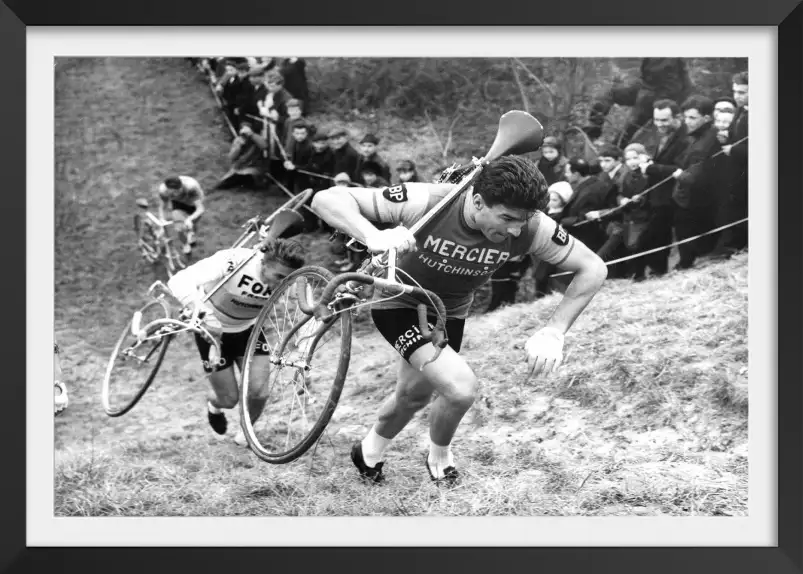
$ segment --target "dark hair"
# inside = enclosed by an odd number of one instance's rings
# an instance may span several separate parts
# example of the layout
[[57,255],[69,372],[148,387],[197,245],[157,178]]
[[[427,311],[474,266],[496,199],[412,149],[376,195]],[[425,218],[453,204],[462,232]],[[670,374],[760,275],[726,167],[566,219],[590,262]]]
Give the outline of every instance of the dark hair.
[[674,116],[680,113],[680,109],[678,105],[674,100],[670,99],[659,99],[653,103],[653,109],[657,110],[669,108]]
[[585,177],[591,175],[591,167],[588,162],[584,159],[580,158],[576,158],[569,160],[568,165],[571,172],[576,173],[580,175]]
[[286,239],[272,239],[267,241],[263,247],[263,264],[273,261],[277,261],[293,269],[298,269],[305,265],[304,252],[303,247],[297,241]]
[[299,122],[295,124],[292,127],[293,130],[298,129],[304,129],[308,131],[309,133],[310,129],[310,126],[305,122]]
[[604,144],[600,149],[597,155],[600,157],[610,157],[616,159],[621,159],[623,154],[622,150],[618,147],[612,144]]
[[533,161],[523,157],[510,155],[499,158],[491,162],[481,171],[474,182],[473,191],[481,196],[489,207],[500,204],[513,208],[532,211],[545,209],[549,199],[547,182]]
[[182,182],[178,176],[170,176],[164,180],[164,184],[167,188],[172,189],[180,189],[182,186]]
[[738,85],[749,85],[748,71],[744,71],[746,72],[741,72],[733,75],[732,79],[732,83]]
[[702,115],[712,115],[714,110],[714,103],[710,98],[700,95],[692,95],[685,100],[682,105],[681,108],[683,112],[690,110],[695,109]]

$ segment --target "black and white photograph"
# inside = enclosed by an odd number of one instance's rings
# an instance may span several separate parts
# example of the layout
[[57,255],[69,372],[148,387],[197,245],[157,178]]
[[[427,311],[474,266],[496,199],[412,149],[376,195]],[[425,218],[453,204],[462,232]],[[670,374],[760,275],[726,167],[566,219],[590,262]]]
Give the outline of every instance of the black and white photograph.
[[[52,272],[52,321],[31,335],[53,337],[53,412],[28,413],[31,532],[40,545],[469,546],[606,546],[763,545],[772,521],[775,394],[774,286],[778,191],[770,162],[777,161],[772,43],[758,31],[633,30],[631,35],[598,29],[482,32],[456,31],[447,46],[428,30],[380,46],[384,34],[341,30],[198,30],[176,32],[124,29],[34,36],[27,57],[32,76],[27,90],[43,97],[28,106],[29,123],[54,143],[28,171],[31,185],[53,187],[40,201],[54,233],[38,249]],[[39,298],[51,286],[36,284],[28,297]]]
[[[55,59],[56,354],[62,373],[55,381],[55,516],[743,516],[747,513],[748,399],[747,393],[749,69],[747,58],[320,58],[198,55],[192,58],[68,57]],[[96,322],[97,305],[107,309],[103,323]]]

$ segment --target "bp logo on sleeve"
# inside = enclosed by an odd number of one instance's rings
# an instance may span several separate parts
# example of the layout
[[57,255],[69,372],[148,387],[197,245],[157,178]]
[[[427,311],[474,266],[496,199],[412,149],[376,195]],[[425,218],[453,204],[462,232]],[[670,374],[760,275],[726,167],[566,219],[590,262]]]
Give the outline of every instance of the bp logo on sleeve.
[[403,183],[398,185],[392,186],[385,189],[382,193],[383,197],[392,202],[397,203],[401,203],[406,202],[408,198],[407,194],[407,190]]
[[552,241],[558,245],[562,246],[566,246],[569,240],[569,236],[565,229],[558,224],[552,237]]

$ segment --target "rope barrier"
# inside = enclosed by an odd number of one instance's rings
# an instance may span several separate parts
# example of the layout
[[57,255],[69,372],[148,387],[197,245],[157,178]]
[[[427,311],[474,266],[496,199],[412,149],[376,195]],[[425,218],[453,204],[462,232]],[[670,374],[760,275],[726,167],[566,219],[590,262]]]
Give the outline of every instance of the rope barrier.
[[[632,197],[630,201],[641,197],[661,186],[670,180],[675,179],[673,174]],[[601,210],[599,221],[600,220],[626,207],[630,202],[605,210]],[[683,172],[687,172],[692,168],[698,166],[724,153],[724,149],[695,164]],[[585,220],[568,227],[571,229],[582,226],[598,220]],[[731,147],[740,144],[750,137],[746,136],[731,144]]]
[[[707,235],[712,234],[748,221],[747,217],[742,219],[710,230],[698,235],[663,246],[617,259],[604,262],[608,266],[625,261],[635,259],[647,255],[674,247],[681,244],[693,241]],[[575,274],[571,271],[567,271],[547,276],[550,278]]]

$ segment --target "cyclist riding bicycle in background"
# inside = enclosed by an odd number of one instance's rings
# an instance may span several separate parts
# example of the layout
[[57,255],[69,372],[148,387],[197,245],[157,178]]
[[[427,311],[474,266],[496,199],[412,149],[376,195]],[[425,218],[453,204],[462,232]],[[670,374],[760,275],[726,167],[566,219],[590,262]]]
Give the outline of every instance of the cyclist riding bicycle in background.
[[183,254],[189,255],[195,242],[195,231],[197,231],[197,222],[205,211],[204,201],[205,195],[198,181],[188,176],[172,176],[165,179],[158,188],[158,194],[161,201],[159,207],[159,217],[165,221],[165,212],[170,211],[173,221],[184,222],[184,230],[180,232],[180,238],[183,244]]
[[[284,239],[267,239],[262,247],[264,253],[258,254],[236,272],[203,304],[202,299],[216,285],[246,259],[254,254],[254,249],[240,247],[222,250],[176,273],[166,285],[184,307],[201,305],[205,314],[203,320],[207,328],[221,343],[222,357],[210,357],[210,344],[197,334],[195,339],[203,364],[203,369],[209,376],[211,389],[208,400],[208,421],[214,431],[222,436],[227,431],[227,419],[221,409],[230,409],[237,406],[239,398],[238,381],[232,366],[236,363],[242,374],[244,355],[254,322],[276,286],[283,278],[304,265],[303,250],[297,242]],[[270,348],[261,333],[252,366],[256,381],[268,382]],[[267,397],[266,388],[256,384],[247,405],[252,423],[260,416]],[[243,431],[239,429],[234,440],[239,445],[247,444]]]
[[[562,363],[564,335],[601,287],[608,273],[602,260],[542,212],[548,203],[547,183],[533,161],[517,156],[504,156],[487,164],[473,183],[420,230],[418,239],[408,230],[456,186],[451,184],[405,183],[382,189],[333,187],[315,194],[312,205],[328,224],[363,242],[372,253],[398,249],[398,280],[410,284],[405,271],[423,287],[436,293],[446,305],[448,345],[437,360],[427,364],[436,352],[434,345],[421,337],[417,312],[418,300],[407,295],[396,297],[378,288],[374,298],[391,298],[372,304],[372,318],[378,330],[400,355],[395,393],[380,407],[377,421],[364,440],[353,445],[350,457],[362,477],[374,482],[383,482],[384,454],[392,439],[399,434],[419,410],[428,404],[434,392],[429,430],[430,450],[424,461],[432,481],[453,485],[459,478],[450,445],[462,418],[475,400],[479,381],[465,358],[459,355],[465,322],[474,294],[506,260],[526,253],[574,274],[574,278],[550,319],[525,342],[529,377],[554,371]],[[472,165],[453,174],[453,182],[472,169]],[[378,230],[374,222],[396,225],[392,229]]]
[[54,415],[60,415],[69,404],[69,400],[66,386],[62,380],[62,372],[60,362],[60,348],[57,343],[54,343]]

